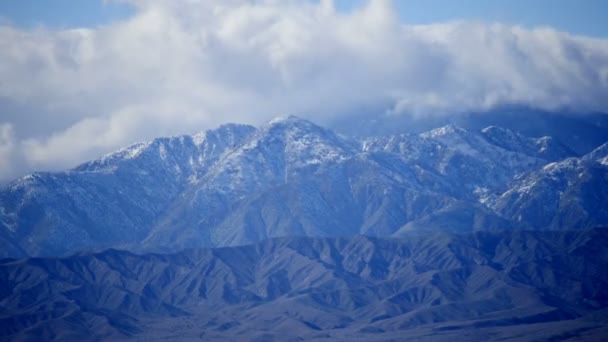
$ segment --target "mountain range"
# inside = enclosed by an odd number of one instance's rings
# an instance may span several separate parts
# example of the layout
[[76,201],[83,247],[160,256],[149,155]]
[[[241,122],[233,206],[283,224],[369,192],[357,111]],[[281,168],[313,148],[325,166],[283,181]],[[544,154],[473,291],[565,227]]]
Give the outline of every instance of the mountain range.
[[279,341],[322,340],[435,340],[439,341],[484,339],[510,341],[564,340],[603,340],[608,335],[608,254],[604,252],[608,241],[608,228],[590,230],[529,232],[525,231],[478,232],[461,234],[435,233],[388,239],[357,236],[346,238],[326,238],[296,237],[271,239],[252,245],[211,249],[192,249],[173,254],[137,254],[111,249],[96,253],[82,253],[63,258],[7,259],[0,261],[0,336],[15,340],[228,340]]
[[113,247],[142,252],[174,252],[187,248],[220,247],[254,243],[270,238],[295,236],[328,237],[362,235],[380,237],[399,237],[433,231],[453,232],[490,231],[510,229],[555,230],[591,228],[608,224],[608,144],[603,144],[582,155],[550,136],[528,137],[506,128],[490,126],[478,130],[466,129],[450,124],[424,132],[362,137],[344,136],[303,119],[291,116],[273,120],[257,128],[249,125],[228,124],[199,134],[162,138],[136,144],[63,172],[37,172],[14,181],[0,191],[0,255],[4,257],[65,256],[81,251],[93,251]]
[[453,122],[422,130],[405,127],[389,134],[346,134],[347,130],[335,131],[294,116],[275,119],[259,127],[230,123],[198,134],[159,138],[138,143],[62,172],[37,172],[18,179],[0,190],[0,340],[228,340],[232,341],[371,340],[506,340],[521,341],[602,340],[608,338],[608,150],[605,117],[557,118],[562,128],[532,118],[528,130],[513,129],[527,126],[514,120],[480,125],[484,120]]

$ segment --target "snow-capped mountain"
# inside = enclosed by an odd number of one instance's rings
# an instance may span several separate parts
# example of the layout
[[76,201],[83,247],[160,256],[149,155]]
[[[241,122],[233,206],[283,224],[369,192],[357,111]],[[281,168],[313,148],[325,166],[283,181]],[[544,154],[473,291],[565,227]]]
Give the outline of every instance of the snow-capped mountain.
[[348,236],[354,234],[397,236],[431,230],[553,229],[582,228],[608,223],[604,208],[608,198],[606,146],[601,147],[581,158],[558,141],[549,137],[530,138],[504,128],[492,126],[479,130],[469,130],[449,125],[418,134],[402,134],[361,139],[345,137],[297,117],[274,119],[261,127],[231,124],[191,136],[164,138],[137,144],[61,173],[36,173],[17,180],[0,191],[0,248],[2,256],[41,255],[62,255],[81,250],[106,248],[112,246],[146,250],[174,250],[186,247],[207,247],[245,244],[273,237],[301,235],[310,236]]
[[[365,144],[367,150],[381,150],[401,154],[413,163],[433,169],[449,179],[451,183],[461,185],[460,194],[467,195],[476,192],[491,190],[502,190],[514,176],[544,164],[547,161],[535,153],[529,153],[527,146],[515,146],[511,144],[494,144],[495,140],[503,141],[489,128],[480,132],[471,132],[452,125],[448,125],[417,135],[406,135],[368,140]],[[504,133],[508,132],[512,137],[517,135],[505,129]],[[531,139],[524,141],[531,144]]]
[[520,227],[528,229],[545,229],[582,228],[606,224],[608,220],[608,160],[608,144],[604,144],[582,158],[570,158],[557,162],[552,162],[516,181],[509,190],[499,197],[493,207],[498,212],[504,216],[509,217]]
[[255,131],[254,127],[241,125],[226,125],[199,135],[156,139],[152,142],[136,144],[65,172],[55,173],[35,173],[19,179],[0,192],[0,244],[4,255],[50,255],[85,249],[110,247],[117,244],[138,242],[148,236],[150,229],[170,205],[190,184],[202,175],[225,154],[241,144]]

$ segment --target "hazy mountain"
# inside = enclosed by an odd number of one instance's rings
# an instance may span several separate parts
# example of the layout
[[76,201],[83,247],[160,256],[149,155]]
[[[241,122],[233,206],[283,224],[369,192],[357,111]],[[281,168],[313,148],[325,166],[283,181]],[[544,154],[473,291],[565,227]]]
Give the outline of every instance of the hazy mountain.
[[244,340],[353,339],[357,340],[398,339],[450,340],[457,339],[558,340],[574,337],[596,340],[606,336],[608,297],[608,254],[604,252],[608,241],[608,229],[594,229],[565,232],[538,232],[510,231],[453,235],[442,233],[412,236],[402,239],[381,239],[359,236],[335,239],[307,238],[285,238],[268,240],[255,245],[214,249],[196,249],[168,255],[153,254],[137,255],[125,251],[109,250],[94,254],[80,254],[64,258],[37,258],[0,261],[0,338],[14,340],[85,340],[138,338],[148,340],[171,339],[188,340],[203,339]]
[[551,136],[579,155],[584,155],[608,140],[608,116],[604,113],[592,113],[568,112],[560,113],[543,111],[524,107],[511,106],[484,112],[440,114],[436,115],[388,115],[380,116],[376,115],[370,120],[369,112],[362,113],[358,116],[349,116],[330,123],[330,127],[344,134],[358,136],[380,136],[389,134],[412,133],[416,134],[450,124],[469,130],[478,131],[490,126],[496,126],[505,128],[531,138],[540,138],[544,136]]
[[556,229],[587,228],[608,223],[606,212],[606,177],[605,146],[581,158],[563,143],[550,137],[530,138],[505,128],[491,126],[478,130],[465,129],[451,124],[420,133],[410,133],[357,139],[343,136],[296,117],[275,119],[259,128],[242,125],[227,125],[198,135],[156,139],[150,142],[137,144],[64,172],[32,174],[17,180],[0,191],[0,254],[6,256],[43,255],[65,255],[78,251],[120,246],[142,251],[174,251],[188,247],[207,247],[246,244],[269,238],[295,235],[324,237],[349,236],[355,234],[386,237],[431,230],[462,231],[509,229]]

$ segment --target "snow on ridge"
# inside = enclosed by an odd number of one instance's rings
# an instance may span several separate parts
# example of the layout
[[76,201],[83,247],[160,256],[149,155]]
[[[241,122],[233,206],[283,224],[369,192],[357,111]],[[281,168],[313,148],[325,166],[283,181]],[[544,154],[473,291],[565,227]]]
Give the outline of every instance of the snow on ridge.
[[429,131],[421,133],[420,136],[424,138],[437,138],[451,134],[465,132],[465,130],[456,126],[452,124],[448,124],[448,125],[433,129]]
[[308,122],[310,121],[306,120],[294,115],[282,115],[284,116],[279,116],[272,119],[268,121],[265,125],[265,126],[269,126],[283,123],[288,122]]
[[205,132],[200,132],[193,135],[192,136],[193,141],[195,145],[200,146],[207,138],[208,131],[203,131]]
[[16,213],[6,213],[6,209],[4,207],[0,206],[0,222],[12,232],[16,232],[17,228],[17,225],[15,221],[16,217]]
[[127,159],[132,159],[140,155],[147,147],[151,145],[151,142],[145,142],[141,143],[138,143],[132,146],[131,148],[127,148],[123,156]]
[[470,132],[459,127],[450,124],[430,131],[421,133],[419,136],[426,139],[431,139],[436,141],[455,151],[465,155],[474,156],[480,155],[479,153],[470,143],[467,138],[462,135],[470,134]]
[[153,143],[149,141],[147,142],[141,142],[135,143],[126,147],[113,152],[108,153],[102,156],[97,159],[90,161],[82,165],[100,164],[102,165],[114,159],[133,159],[139,156],[148,147]]
[[580,159],[578,158],[568,158],[561,161],[548,163],[542,167],[542,171],[548,173],[554,173],[562,171],[567,169],[577,167],[580,163]]
[[276,117],[267,122],[267,125],[274,125],[276,124],[285,122],[289,120],[289,116],[278,116],[280,117]]

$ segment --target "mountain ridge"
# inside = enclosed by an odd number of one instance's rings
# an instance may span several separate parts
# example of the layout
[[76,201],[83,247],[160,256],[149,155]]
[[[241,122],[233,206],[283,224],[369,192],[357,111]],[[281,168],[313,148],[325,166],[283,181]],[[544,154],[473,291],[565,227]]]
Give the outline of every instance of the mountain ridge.
[[[582,228],[608,224],[608,216],[600,213],[608,203],[608,194],[585,191],[604,183],[608,167],[602,147],[585,156],[578,156],[566,147],[548,137],[528,138],[510,130],[493,126],[473,132],[450,124],[421,134],[403,134],[358,140],[341,136],[306,120],[291,116],[274,120],[258,128],[246,125],[230,124],[192,136],[161,138],[133,145],[65,172],[37,173],[20,178],[0,191],[0,240],[3,256],[46,255],[66,255],[82,249],[129,246],[137,250],[173,251],[190,247],[209,247],[246,244],[273,237],[294,235],[333,236],[339,234],[398,235],[408,232],[441,228],[454,231],[507,229],[551,229]],[[546,183],[554,176],[542,171],[549,163],[562,163],[566,160],[580,160],[579,172],[560,173],[561,184],[574,184],[550,203],[560,203],[560,212],[573,216],[595,218],[590,220],[568,220],[557,217],[552,223],[537,223],[535,216],[551,216],[555,207],[545,209],[530,197],[529,201],[511,199],[527,182]],[[588,182],[573,181],[579,173],[588,174]],[[538,193],[548,199],[559,195]],[[587,163],[591,157],[601,162]]]
[[172,254],[140,254],[114,249],[59,258],[0,259],[0,287],[0,336],[4,338],[87,339],[142,339],[157,340],[169,338],[194,339],[286,339],[326,340],[331,339],[382,340],[400,338],[447,340],[468,335],[486,339],[527,340],[572,334],[592,339],[604,336],[608,298],[607,257],[603,251],[608,240],[608,228],[573,231],[523,231],[477,232],[463,234],[433,233],[396,238],[377,238],[361,235],[339,238],[291,237],[272,239],[245,246],[187,250]]

